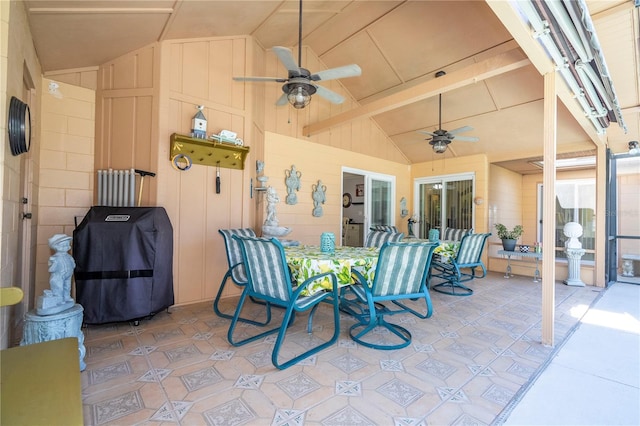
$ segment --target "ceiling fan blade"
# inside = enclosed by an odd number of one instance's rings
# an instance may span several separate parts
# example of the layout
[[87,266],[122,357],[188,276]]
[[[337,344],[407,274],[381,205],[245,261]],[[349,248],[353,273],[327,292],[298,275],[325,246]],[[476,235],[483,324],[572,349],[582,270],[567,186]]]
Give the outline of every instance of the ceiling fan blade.
[[335,104],[340,104],[344,102],[344,98],[340,95],[339,94],[321,86],[313,85],[316,87],[317,91],[316,93],[320,96],[326,99]]
[[276,101],[276,106],[283,106],[287,104],[288,104],[288,98],[286,93],[283,93],[280,98]]
[[288,71],[292,71],[299,74],[299,67],[294,58],[291,50],[285,47],[278,46],[274,46],[272,49],[277,56]]
[[477,137],[465,136],[454,136],[454,140],[456,141],[473,142],[478,142],[479,140],[479,138]]
[[313,74],[309,77],[313,81],[318,81],[322,80],[324,81],[342,78],[345,78],[359,76],[362,74],[362,70],[358,65],[354,64],[344,66],[321,71]]
[[464,126],[447,132],[450,134],[455,134],[468,131],[473,130],[473,127],[469,126]]
[[436,136],[436,134],[428,131],[418,130],[417,133],[419,133],[428,135],[432,136]]
[[252,77],[248,76],[250,77],[233,77],[233,80],[238,81],[249,81],[249,82],[253,81],[258,82],[256,81],[275,82],[279,82],[283,83],[288,81],[288,79],[285,79],[273,77]]

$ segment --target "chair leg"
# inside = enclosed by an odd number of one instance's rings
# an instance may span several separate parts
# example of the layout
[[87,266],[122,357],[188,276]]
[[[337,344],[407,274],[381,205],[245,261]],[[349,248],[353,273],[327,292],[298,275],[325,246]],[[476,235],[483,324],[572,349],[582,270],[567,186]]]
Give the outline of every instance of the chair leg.
[[469,296],[473,294],[473,290],[467,287],[456,280],[449,280],[442,283],[437,284],[432,286],[431,289],[440,293],[457,296]]
[[[331,304],[333,305],[334,323],[334,334],[330,340],[312,348],[282,363],[278,362],[279,353],[283,342],[285,338],[287,328],[286,324],[295,313],[291,305],[287,310],[283,322],[280,328],[272,354],[272,362],[275,367],[279,369],[285,369],[334,344],[337,340],[340,333],[339,304],[339,300],[337,294],[333,294]],[[320,303],[319,301],[311,310],[307,327],[310,334],[312,327],[312,317]]]
[[253,323],[263,326],[268,324],[271,320],[271,313],[270,304],[266,304],[266,321],[263,323],[258,323],[248,320],[240,318],[240,314],[244,305],[244,303],[247,297],[247,291],[246,287],[241,296],[230,324],[227,335],[228,341],[234,346],[240,346],[245,344],[267,336],[278,331],[280,327],[273,328],[254,336],[238,341],[234,341],[233,335],[238,322]]
[[[234,315],[224,313],[220,310],[219,305],[223,291],[228,280],[231,279],[231,275],[228,271],[223,278],[216,296],[213,303],[213,310],[219,317],[227,319],[232,319]],[[238,318],[238,321],[258,326],[263,326],[269,323],[267,322],[261,322],[248,319],[244,318]],[[267,306],[267,309],[271,309],[268,303],[261,301],[257,301],[260,304]],[[253,301],[256,302],[256,300],[252,298],[249,298]]]
[[[385,321],[383,316],[379,315],[374,320],[367,323],[357,323],[351,326],[349,330],[349,333],[352,339],[361,345],[375,349],[386,350],[391,350],[404,348],[410,344],[412,338],[411,334],[407,329],[396,324],[390,323]],[[377,327],[383,327],[401,339],[401,343],[389,345],[384,345],[367,342],[361,338]],[[361,327],[362,331],[358,331]]]

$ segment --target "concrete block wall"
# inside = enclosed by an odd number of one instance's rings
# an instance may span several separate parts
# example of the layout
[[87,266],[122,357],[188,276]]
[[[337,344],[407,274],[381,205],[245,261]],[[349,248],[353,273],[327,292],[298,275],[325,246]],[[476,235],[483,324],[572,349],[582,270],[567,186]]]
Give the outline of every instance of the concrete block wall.
[[36,269],[36,296],[49,287],[48,259],[53,253],[48,245],[48,239],[55,234],[62,233],[71,236],[75,227],[75,219],[79,223],[93,203],[93,192],[95,179],[94,166],[95,116],[95,91],[55,81],[59,85],[58,93],[51,94],[47,89],[51,80],[43,78],[42,83],[43,88],[41,110],[42,131],[40,155],[40,175]]

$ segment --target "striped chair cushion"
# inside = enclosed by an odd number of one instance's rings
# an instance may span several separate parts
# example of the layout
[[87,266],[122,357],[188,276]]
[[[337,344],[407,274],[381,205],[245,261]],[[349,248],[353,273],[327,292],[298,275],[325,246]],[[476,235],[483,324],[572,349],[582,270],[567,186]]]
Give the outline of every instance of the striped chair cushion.
[[222,229],[218,231],[223,237],[224,239],[228,263],[230,269],[236,265],[241,264],[232,269],[232,278],[234,282],[242,284],[247,283],[247,277],[243,262],[240,242],[232,238],[233,235],[237,235],[243,237],[256,237],[255,231],[251,228],[242,228],[238,229]]
[[462,229],[452,228],[447,227],[445,230],[444,234],[442,239],[446,241],[460,241],[464,235],[468,235],[468,234],[472,233],[473,229]]
[[403,233],[396,233],[381,231],[371,231],[367,236],[365,244],[365,247],[380,247],[386,242],[400,242],[404,235]]
[[387,232],[398,233],[399,231],[397,227],[396,226],[386,225],[374,225],[370,227],[371,232],[372,231],[378,231]]
[[463,237],[456,259],[457,265],[474,264],[479,262],[485,242],[490,234],[471,234]]
[[382,296],[408,294],[413,294],[419,292],[426,279],[426,272],[429,267],[433,250],[436,245],[429,243],[398,243],[383,246],[379,256],[372,290],[373,296]]
[[246,265],[248,270],[249,280],[249,284],[254,292],[265,296],[284,301],[288,303],[291,299],[292,293],[292,286],[288,278],[288,268],[286,265],[285,255],[282,246],[279,242],[264,238],[249,238],[242,240],[244,245],[246,256]]

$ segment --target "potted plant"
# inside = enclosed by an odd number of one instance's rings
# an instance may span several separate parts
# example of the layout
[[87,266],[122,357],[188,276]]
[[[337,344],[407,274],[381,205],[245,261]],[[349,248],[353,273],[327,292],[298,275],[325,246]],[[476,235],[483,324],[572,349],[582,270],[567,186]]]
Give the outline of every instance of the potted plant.
[[518,238],[522,235],[524,230],[521,225],[516,225],[511,231],[504,225],[499,223],[494,225],[497,231],[497,235],[502,241],[503,249],[506,251],[515,251],[515,246]]

